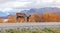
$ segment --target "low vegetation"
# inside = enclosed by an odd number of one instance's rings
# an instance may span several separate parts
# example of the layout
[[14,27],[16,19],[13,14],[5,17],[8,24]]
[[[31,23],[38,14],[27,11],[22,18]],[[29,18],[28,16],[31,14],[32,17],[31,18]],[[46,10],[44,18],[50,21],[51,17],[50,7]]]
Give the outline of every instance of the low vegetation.
[[24,29],[19,30],[21,29],[9,29],[5,30],[5,33],[60,33],[60,28],[46,28],[40,29],[34,28],[36,29],[28,29],[22,28]]
[[[8,17],[8,20],[4,22],[12,23],[16,23],[16,22],[20,23],[21,21],[21,23],[28,22],[60,22],[60,14],[51,13],[53,14],[46,13],[42,15],[39,15],[35,13],[35,14],[28,16],[28,19],[26,15],[26,17],[22,16],[20,16],[20,14],[18,19],[14,16]],[[4,21],[4,19],[0,19],[0,23],[3,23]],[[21,18],[20,19],[20,17],[21,17]]]

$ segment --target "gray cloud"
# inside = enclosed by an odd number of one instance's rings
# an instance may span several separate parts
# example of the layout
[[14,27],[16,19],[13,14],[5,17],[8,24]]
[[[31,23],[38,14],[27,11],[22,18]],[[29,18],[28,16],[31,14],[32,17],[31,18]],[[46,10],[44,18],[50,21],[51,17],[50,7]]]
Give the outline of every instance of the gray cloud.
[[[0,0],[0,9],[3,9],[3,7],[5,11],[5,8],[8,9],[6,8],[11,9],[23,9],[34,8],[47,7],[54,7],[52,6],[56,7],[60,7],[60,0]],[[19,2],[29,2],[26,4],[22,3],[20,4],[16,3],[18,4],[15,3],[17,2],[21,3]],[[14,6],[17,5],[19,6]],[[32,3],[29,3],[30,2]]]

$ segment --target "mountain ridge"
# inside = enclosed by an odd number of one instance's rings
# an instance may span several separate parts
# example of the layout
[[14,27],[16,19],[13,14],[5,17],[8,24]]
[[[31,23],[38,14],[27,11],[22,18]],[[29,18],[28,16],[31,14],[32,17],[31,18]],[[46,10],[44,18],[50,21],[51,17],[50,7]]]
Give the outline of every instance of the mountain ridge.
[[[40,15],[44,14],[45,13],[53,13],[60,14],[60,8],[52,7],[47,7],[43,8],[37,8],[39,9],[35,8],[32,8],[28,10],[24,9],[26,10],[21,10],[21,13],[25,13],[27,15],[31,15],[35,13],[39,14]],[[0,11],[0,17],[4,17],[5,15],[7,17],[9,15],[15,15],[17,13],[17,9],[16,12],[14,9],[13,11],[5,12]],[[1,16],[1,15],[2,15],[3,16]]]

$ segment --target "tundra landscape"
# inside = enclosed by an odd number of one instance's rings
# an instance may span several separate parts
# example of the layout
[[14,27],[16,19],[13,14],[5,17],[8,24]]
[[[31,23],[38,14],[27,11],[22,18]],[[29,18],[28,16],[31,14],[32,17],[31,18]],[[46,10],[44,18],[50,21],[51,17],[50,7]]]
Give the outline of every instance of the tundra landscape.
[[0,0],[0,33],[60,33],[60,0]]

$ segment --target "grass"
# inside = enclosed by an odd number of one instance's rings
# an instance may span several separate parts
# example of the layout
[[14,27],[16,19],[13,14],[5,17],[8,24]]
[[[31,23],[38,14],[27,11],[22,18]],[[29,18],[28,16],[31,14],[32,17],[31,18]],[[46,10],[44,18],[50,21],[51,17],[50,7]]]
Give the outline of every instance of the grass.
[[38,28],[33,29],[27,28],[29,29],[24,28],[22,29],[7,29],[6,28],[5,33],[60,33],[60,28],[47,28],[39,29],[41,28],[37,29]]

